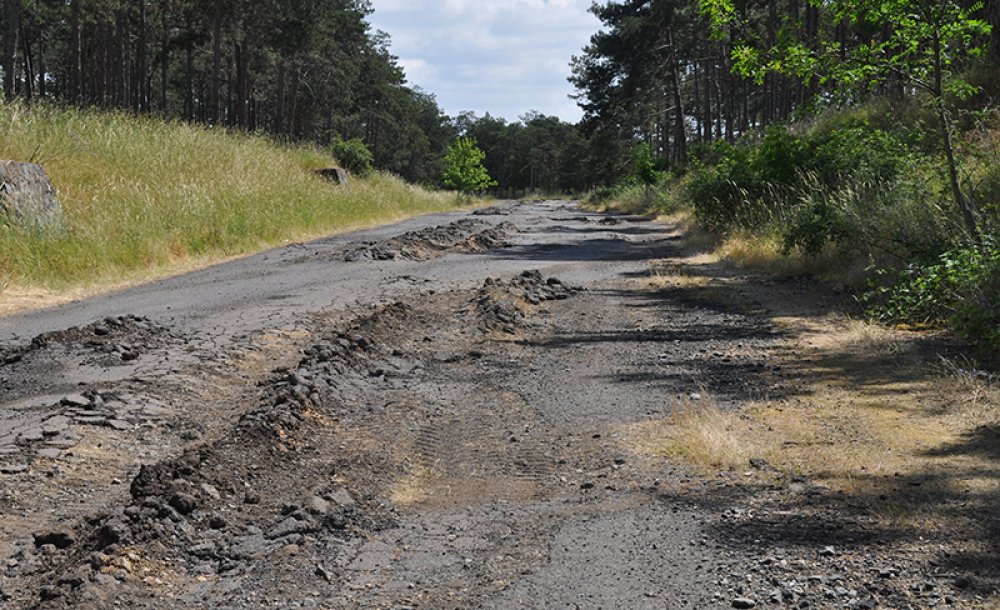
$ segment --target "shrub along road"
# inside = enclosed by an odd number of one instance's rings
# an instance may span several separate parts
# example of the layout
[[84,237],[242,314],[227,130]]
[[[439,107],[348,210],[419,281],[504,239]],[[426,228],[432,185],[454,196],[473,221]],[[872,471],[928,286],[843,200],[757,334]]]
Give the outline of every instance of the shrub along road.
[[[3,607],[154,608],[564,608],[627,609],[785,606],[865,608],[985,605],[995,584],[996,526],[995,492],[952,498],[942,491],[934,504],[974,507],[960,523],[885,518],[834,483],[812,478],[809,466],[787,471],[762,441],[776,432],[751,410],[762,405],[794,407],[831,375],[833,360],[820,375],[817,355],[803,352],[802,336],[830,311],[801,285],[764,283],[690,256],[673,227],[639,218],[585,213],[569,202],[508,203],[479,212],[428,216],[380,229],[285,248],[158,283],[62,307],[0,320],[0,546]],[[917,473],[901,472],[904,488],[918,482]]]

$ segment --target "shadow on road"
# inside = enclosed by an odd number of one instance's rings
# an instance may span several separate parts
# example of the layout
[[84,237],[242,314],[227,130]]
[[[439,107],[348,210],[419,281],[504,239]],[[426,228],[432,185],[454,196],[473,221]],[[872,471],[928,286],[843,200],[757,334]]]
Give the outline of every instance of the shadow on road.
[[[695,258],[678,237],[654,241],[596,240],[594,251],[563,243],[509,249],[506,254],[526,261],[639,260],[673,257],[665,260],[651,260],[649,270],[622,274],[626,289],[604,291],[600,296],[623,303],[633,317],[644,317],[644,325],[588,333],[573,329],[528,344],[568,352],[596,344],[634,346],[632,362],[624,362],[603,378],[615,383],[637,385],[669,396],[700,387],[728,409],[754,401],[772,401],[777,407],[799,401],[823,400],[826,388],[835,389],[847,404],[856,398],[872,411],[883,410],[898,416],[891,425],[906,427],[910,421],[940,418],[957,421],[949,401],[939,399],[940,385],[949,382],[942,374],[941,359],[955,359],[962,351],[952,340],[935,334],[908,334],[901,338],[833,337],[829,346],[822,341],[834,326],[849,328],[846,318],[858,314],[854,301],[806,279],[768,280],[721,263]],[[745,480],[737,473],[704,493],[662,490],[655,496],[671,504],[694,502],[725,516],[712,526],[713,542],[735,554],[759,552],[761,545],[790,549],[815,559],[835,548],[831,563],[853,561],[870,570],[902,564],[915,573],[929,569],[952,589],[988,594],[1000,586],[1000,427],[994,423],[978,427],[947,443],[931,436],[921,448],[892,458],[901,462],[900,472],[885,473],[871,464],[849,473],[798,472],[787,464],[764,476]],[[564,229],[561,233],[612,231],[645,235],[648,227],[589,227]],[[832,425],[855,412],[825,404]],[[853,451],[852,440],[832,435],[830,443],[844,442],[843,451]],[[834,476],[851,478],[849,485],[828,485]],[[734,514],[733,507],[757,506],[759,510]],[[640,346],[657,345],[655,354]]]

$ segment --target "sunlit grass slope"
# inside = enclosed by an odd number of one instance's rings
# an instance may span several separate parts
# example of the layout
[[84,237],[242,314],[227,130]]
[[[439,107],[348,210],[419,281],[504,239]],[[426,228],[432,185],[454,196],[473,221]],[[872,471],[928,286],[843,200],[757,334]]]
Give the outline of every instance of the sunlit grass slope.
[[119,114],[0,104],[0,159],[41,162],[56,187],[64,209],[67,231],[63,234],[41,235],[0,225],[0,288],[12,286],[53,288],[110,283],[168,273],[171,268],[195,260],[208,260],[246,253],[282,242],[392,220],[411,214],[441,210],[455,205],[454,197],[426,191],[385,175],[353,181],[349,189],[336,187],[310,171],[336,162],[315,148],[283,146],[260,137]]

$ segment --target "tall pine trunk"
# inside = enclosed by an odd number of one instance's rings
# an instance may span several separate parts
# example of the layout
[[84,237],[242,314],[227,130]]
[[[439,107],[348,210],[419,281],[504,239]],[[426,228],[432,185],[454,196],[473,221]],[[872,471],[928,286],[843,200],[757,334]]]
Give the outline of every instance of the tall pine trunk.
[[672,29],[668,29],[669,60],[671,76],[671,84],[674,103],[674,144],[673,149],[675,165],[683,166],[687,159],[687,148],[684,104],[681,89],[681,78],[680,69],[676,55]]
[[704,71],[704,119],[703,117],[704,132],[703,137],[705,142],[712,142],[713,136],[712,84],[713,74],[712,63],[710,57],[710,51],[707,47],[704,51],[705,60]]
[[236,61],[236,78],[237,84],[236,88],[235,103],[236,123],[241,128],[246,129],[248,125],[248,69],[247,44],[244,42],[235,44],[234,49]]
[[34,70],[34,60],[28,35],[23,23],[20,32],[20,37],[22,42],[23,62],[24,75],[23,82],[23,94],[26,99],[30,101],[33,97],[33,89],[35,77]]
[[46,81],[47,75],[47,70],[45,62],[45,42],[44,29],[39,31],[38,42],[37,60],[38,84],[38,92],[39,98],[44,100],[47,95],[47,85]]
[[288,114],[288,126],[287,133],[293,138],[297,137],[297,125],[299,78],[300,77],[298,64],[293,61],[289,91]]
[[274,133],[281,136],[284,132],[285,111],[286,63],[283,58],[278,60],[278,78],[275,121],[274,128]]
[[215,0],[213,15],[213,50],[210,105],[210,120],[213,125],[217,125],[220,119],[221,93],[222,47],[222,27],[223,11],[222,0]]
[[83,97],[82,52],[82,32],[80,0],[70,0],[70,24],[71,30],[70,53],[70,84],[67,98],[74,104],[81,104]]
[[113,106],[120,108],[126,108],[128,100],[128,81],[127,20],[124,10],[118,9],[115,14],[115,56],[112,61],[113,79]]
[[170,62],[170,33],[167,15],[166,7],[161,7],[160,11],[162,36],[161,41],[161,60],[160,64],[161,72],[161,90],[160,111],[164,117],[168,117],[169,60]]
[[187,41],[186,50],[185,73],[185,119],[190,122],[194,120],[195,116],[194,93],[194,33],[193,18],[190,12],[186,16]]
[[146,0],[138,0],[139,10],[139,31],[136,49],[132,88],[133,108],[135,112],[139,113],[147,111],[149,107],[148,80],[148,29],[146,9]]
[[4,76],[3,83],[5,99],[10,100],[15,96],[17,50],[20,21],[21,0],[4,0],[4,19],[5,23],[3,64]]

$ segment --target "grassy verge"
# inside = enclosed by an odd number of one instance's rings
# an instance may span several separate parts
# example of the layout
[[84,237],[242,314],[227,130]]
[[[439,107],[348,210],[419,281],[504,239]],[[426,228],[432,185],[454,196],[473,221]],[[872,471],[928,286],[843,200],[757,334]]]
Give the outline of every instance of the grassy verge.
[[[646,289],[659,293],[666,288],[736,310],[752,302],[787,339],[785,346],[769,357],[796,383],[792,394],[747,402],[738,409],[718,405],[708,392],[682,406],[669,418],[636,424],[627,432],[639,453],[682,460],[709,473],[724,471],[745,474],[748,485],[799,476],[822,487],[843,505],[895,525],[945,532],[982,528],[984,516],[993,514],[1000,491],[996,470],[1000,431],[1000,381],[975,371],[956,355],[956,345],[940,333],[895,330],[849,317],[830,304],[817,302],[815,291],[803,291],[801,283],[731,281],[731,271],[699,236],[687,241],[687,254],[683,258],[651,262],[649,277],[640,281]],[[773,469],[751,469],[751,460],[765,460]]]
[[391,221],[409,215],[447,209],[456,205],[455,197],[423,190],[381,173],[364,180],[354,180],[348,189],[336,187],[313,174],[312,169],[335,164],[334,158],[314,148],[279,145],[264,138],[119,114],[0,104],[0,158],[39,161],[50,175],[62,202],[68,231],[61,235],[41,235],[0,225],[0,295],[39,295],[150,278],[289,241]]

